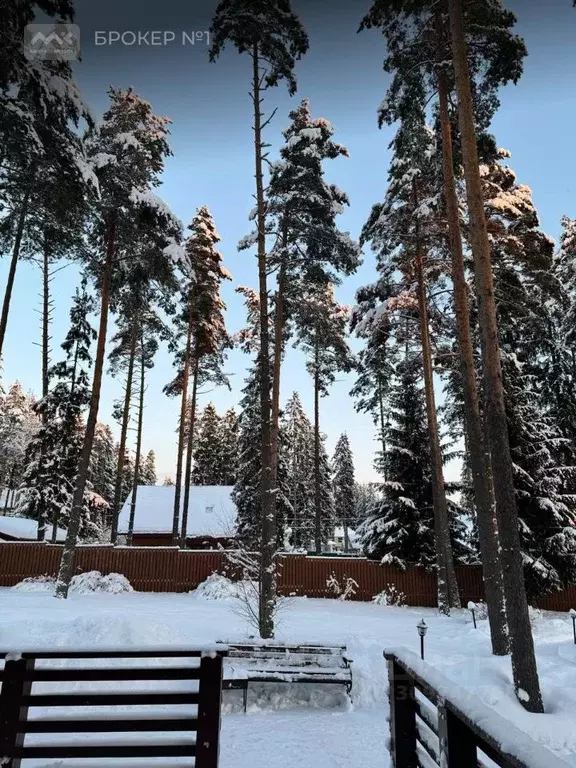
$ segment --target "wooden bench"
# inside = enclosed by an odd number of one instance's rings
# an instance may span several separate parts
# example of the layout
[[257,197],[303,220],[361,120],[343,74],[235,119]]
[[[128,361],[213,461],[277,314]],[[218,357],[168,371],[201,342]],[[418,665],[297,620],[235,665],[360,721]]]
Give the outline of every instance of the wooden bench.
[[[0,653],[0,664],[4,658],[4,667],[0,672],[0,764],[5,768],[20,768],[22,759],[70,759],[93,758],[97,767],[104,758],[192,758],[189,764],[201,768],[218,768],[223,657],[227,656],[227,649],[221,646],[217,649],[99,652],[95,651]],[[178,689],[134,689],[134,681],[178,682]],[[59,708],[56,716],[40,713],[40,717],[29,718],[29,708]],[[103,741],[91,740],[89,734],[123,734]],[[160,660],[160,664],[133,666],[129,660]],[[125,711],[101,711],[99,707],[136,707]],[[74,741],[58,738],[59,734],[82,734]],[[118,660],[107,666],[95,665],[89,661]],[[116,689],[98,688],[98,683],[117,683]],[[90,683],[89,690],[78,691],[78,683]],[[36,741],[36,734],[49,735],[49,740]],[[151,706],[171,709],[145,710]],[[49,690],[37,691],[49,682]],[[32,745],[25,743],[33,733]],[[190,712],[190,707],[197,707],[197,712]]]
[[246,712],[248,687],[252,683],[300,683],[344,686],[350,696],[352,680],[351,660],[346,657],[346,646],[267,644],[244,644],[226,643],[228,655],[223,674],[223,690],[244,690],[244,708]]

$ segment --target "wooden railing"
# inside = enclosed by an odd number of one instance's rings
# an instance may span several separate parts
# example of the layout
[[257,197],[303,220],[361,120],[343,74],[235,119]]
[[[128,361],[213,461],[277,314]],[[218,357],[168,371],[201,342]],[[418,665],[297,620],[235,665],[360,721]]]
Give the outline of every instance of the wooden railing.
[[[4,653],[4,668],[0,672],[0,764],[8,768],[20,768],[21,760],[34,759],[126,758],[179,757],[195,758],[189,764],[201,768],[218,768],[222,675],[222,658],[227,655],[227,648],[215,650],[112,651]],[[125,685],[136,681],[186,681],[185,690],[135,690]],[[167,664],[132,666],[123,663],[118,666],[91,666],[88,660],[103,661],[111,659],[123,662],[130,660],[179,660],[179,667]],[[28,719],[29,708],[61,708],[57,717]],[[118,683],[113,691],[96,687],[84,692],[77,692],[75,683]],[[105,710],[93,715],[92,707],[137,707],[126,712],[124,718]],[[116,743],[109,736],[104,744],[97,740],[91,743],[88,734],[122,734]],[[32,687],[43,683],[57,684],[58,691],[36,692]],[[196,716],[180,709],[176,716],[171,709],[180,705],[198,707]],[[27,735],[49,735],[48,740],[26,744]],[[65,737],[59,743],[58,734],[82,734],[74,743]],[[167,710],[145,711],[150,706],[171,708]],[[55,660],[70,660],[70,664],[49,664]],[[188,685],[188,681],[198,681],[197,691]],[[126,734],[136,734],[138,739],[126,738]],[[166,733],[179,734],[166,740]],[[199,659],[199,663],[189,664],[190,659]],[[157,738],[159,733],[164,734],[164,740]],[[79,660],[81,667],[74,664]]]
[[568,768],[568,764],[488,708],[476,697],[468,693],[410,652],[401,650],[386,650],[384,654],[388,662],[390,689],[390,751],[394,768],[485,768],[496,766],[503,768]]

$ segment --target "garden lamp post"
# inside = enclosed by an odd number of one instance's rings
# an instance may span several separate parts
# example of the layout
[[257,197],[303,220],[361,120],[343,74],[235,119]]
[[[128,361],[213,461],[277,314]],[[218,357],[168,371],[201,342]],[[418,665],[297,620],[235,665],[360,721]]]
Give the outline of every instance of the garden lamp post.
[[421,659],[424,660],[424,639],[427,632],[428,628],[423,618],[417,625],[417,628],[420,639],[420,645]]
[[471,601],[469,601],[467,606],[468,610],[470,610],[472,615],[474,627],[476,629],[477,627],[475,613],[475,611],[477,607],[475,603]]
[[576,610],[572,609],[570,609],[569,614],[572,620],[573,626],[574,643],[576,644]]

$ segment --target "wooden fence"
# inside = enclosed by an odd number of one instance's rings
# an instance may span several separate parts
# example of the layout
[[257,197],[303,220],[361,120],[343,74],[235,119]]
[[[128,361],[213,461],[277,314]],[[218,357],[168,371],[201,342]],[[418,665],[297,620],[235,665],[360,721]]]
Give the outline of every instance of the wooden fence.
[[[194,589],[214,572],[234,576],[225,552],[203,550],[180,550],[174,547],[118,547],[100,545],[78,547],[75,566],[78,573],[97,570],[103,573],[119,573],[125,575],[136,590],[146,592],[186,592]],[[403,571],[361,558],[341,557],[321,557],[298,555],[284,555],[279,558],[278,582],[280,594],[323,598],[333,596],[325,584],[333,573],[341,584],[348,577],[353,578],[359,585],[353,600],[367,601],[390,585],[394,585],[398,591],[404,593],[408,605],[430,607],[436,606],[436,580],[434,574],[419,568],[411,568]],[[57,574],[62,547],[45,543],[15,543],[0,543],[0,586],[12,586],[28,577]],[[484,598],[481,570],[480,566],[458,566],[456,570],[463,606],[469,601],[480,601]],[[558,611],[566,611],[576,607],[576,586],[535,602],[538,607]]]

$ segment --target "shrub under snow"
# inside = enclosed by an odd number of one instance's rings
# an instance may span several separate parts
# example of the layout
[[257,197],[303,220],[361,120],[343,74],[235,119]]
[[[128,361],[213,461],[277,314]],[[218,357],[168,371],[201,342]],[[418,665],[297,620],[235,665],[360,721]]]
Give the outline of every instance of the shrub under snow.
[[[103,593],[118,594],[133,592],[133,588],[126,577],[117,573],[111,573],[104,576],[97,570],[76,575],[72,578],[69,591],[72,593],[83,594]],[[52,576],[43,576],[26,578],[12,588],[23,591],[54,591],[56,580]]]
[[402,592],[398,590],[394,584],[388,584],[386,588],[372,598],[372,602],[378,605],[387,606],[406,606],[406,595]]
[[220,600],[238,597],[238,590],[235,584],[227,578],[217,573],[212,573],[205,581],[200,584],[194,592],[195,596],[207,600]]

